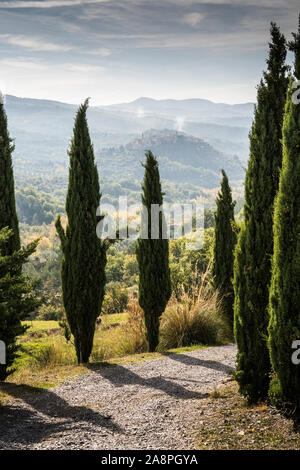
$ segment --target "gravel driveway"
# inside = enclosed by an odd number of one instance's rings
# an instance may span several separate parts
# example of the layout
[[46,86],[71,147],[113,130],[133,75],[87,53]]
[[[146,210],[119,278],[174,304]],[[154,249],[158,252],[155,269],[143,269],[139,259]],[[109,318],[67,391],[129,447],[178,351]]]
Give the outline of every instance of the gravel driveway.
[[75,380],[39,394],[33,393],[13,399],[0,409],[0,449],[152,449],[194,449],[195,432],[201,425],[202,414],[201,402],[209,392],[227,380],[235,364],[236,349],[233,344],[180,354],[174,354],[143,362],[103,368],[79,377]]

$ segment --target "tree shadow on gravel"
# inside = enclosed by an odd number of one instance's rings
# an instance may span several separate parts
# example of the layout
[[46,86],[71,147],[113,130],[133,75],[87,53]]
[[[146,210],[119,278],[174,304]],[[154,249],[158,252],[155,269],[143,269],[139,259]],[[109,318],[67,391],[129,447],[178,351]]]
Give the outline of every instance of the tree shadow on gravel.
[[102,367],[106,365],[110,367],[101,368],[93,371],[111,382],[114,386],[119,387],[126,385],[136,385],[148,388],[156,389],[161,391],[172,397],[183,399],[207,398],[208,394],[192,391],[185,388],[181,385],[168,380],[160,376],[144,378],[123,366],[117,365],[112,366],[108,363],[101,363]]
[[[117,433],[123,433],[123,430],[111,420],[110,416],[106,416],[96,412],[85,406],[72,406],[65,400],[49,390],[41,392],[41,389],[35,387],[6,383],[0,385],[0,390],[12,397],[17,398],[19,402],[12,402],[0,406],[0,448],[7,445],[11,448],[18,448],[22,445],[43,441],[48,436],[72,430],[72,432],[90,430],[90,424],[97,428],[97,432],[101,432],[101,428]],[[24,403],[29,406],[23,406]],[[21,399],[23,403],[19,403]]]
[[235,369],[231,366],[222,363],[218,361],[201,359],[191,356],[183,354],[165,353],[161,354],[175,361],[181,362],[182,364],[190,366],[199,366],[209,368],[217,371],[229,373],[233,372]]

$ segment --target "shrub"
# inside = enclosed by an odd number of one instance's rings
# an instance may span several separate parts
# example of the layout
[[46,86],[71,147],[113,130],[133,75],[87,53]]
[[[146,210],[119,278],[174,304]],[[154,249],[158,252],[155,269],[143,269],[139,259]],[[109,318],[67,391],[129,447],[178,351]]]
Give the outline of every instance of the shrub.
[[37,320],[45,321],[49,321],[52,320],[59,321],[63,319],[64,315],[64,310],[62,306],[46,305],[42,305],[39,309],[38,311]]
[[127,307],[128,301],[128,293],[126,289],[119,286],[113,286],[105,292],[105,296],[102,307],[102,314],[108,314],[121,313],[125,311]]
[[194,299],[184,295],[180,301],[176,301],[173,296],[161,319],[161,329],[159,349],[163,350],[198,344],[209,345],[213,345],[228,341],[230,337],[230,333],[226,324],[217,309],[217,293],[206,292],[206,295]]

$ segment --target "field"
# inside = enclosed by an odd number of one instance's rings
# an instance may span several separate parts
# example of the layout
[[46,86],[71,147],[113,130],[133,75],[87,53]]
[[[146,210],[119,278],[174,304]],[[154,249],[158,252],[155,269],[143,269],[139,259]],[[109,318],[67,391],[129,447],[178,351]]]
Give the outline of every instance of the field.
[[[40,331],[45,331],[50,329],[59,328],[59,322],[55,321],[42,321],[34,320],[32,321],[26,321],[22,323],[26,325],[27,325],[31,328],[27,331],[30,333]],[[113,325],[124,322],[128,319],[128,314],[125,312],[126,313],[114,314],[102,316],[102,324],[107,325]]]
[[[57,321],[28,321],[23,323],[29,326],[25,334],[19,340],[21,347],[21,354],[16,363],[19,371],[29,368],[40,369],[51,366],[61,366],[76,365],[77,362],[74,347],[72,340],[67,342],[64,336],[63,330]],[[94,341],[94,345],[91,358],[92,362],[96,362],[108,359],[114,356],[120,356],[130,352],[125,348],[129,346],[125,344],[128,315],[126,312],[121,314],[103,315],[101,325],[96,329]]]

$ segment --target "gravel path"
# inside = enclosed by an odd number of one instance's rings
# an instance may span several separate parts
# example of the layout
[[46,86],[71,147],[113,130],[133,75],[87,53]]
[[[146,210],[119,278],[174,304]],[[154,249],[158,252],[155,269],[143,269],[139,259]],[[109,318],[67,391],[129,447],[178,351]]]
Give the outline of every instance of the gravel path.
[[236,349],[233,344],[220,347],[214,347],[182,354],[175,354],[148,361],[105,368],[80,376],[75,380],[39,394],[33,393],[13,399],[0,409],[0,449],[156,449],[192,449],[195,441],[195,432],[201,425],[202,414],[201,401],[212,390],[227,381],[235,363]]

